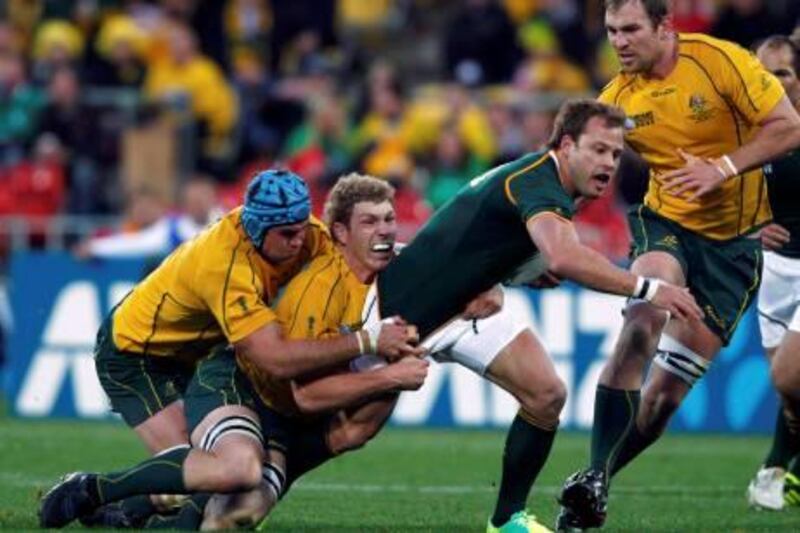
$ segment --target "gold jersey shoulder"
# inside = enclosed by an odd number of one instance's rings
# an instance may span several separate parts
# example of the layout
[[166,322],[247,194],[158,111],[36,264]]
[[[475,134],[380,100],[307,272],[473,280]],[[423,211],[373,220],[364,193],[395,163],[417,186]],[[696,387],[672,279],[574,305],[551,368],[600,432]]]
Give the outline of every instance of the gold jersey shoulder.
[[[299,274],[290,281],[276,303],[275,309],[287,339],[323,339],[360,329],[362,312],[368,286],[360,282],[339,252],[316,258]],[[245,357],[237,356],[240,366],[253,384],[261,398],[266,404],[287,415],[292,415],[298,412],[289,382],[274,379],[254,366]]]
[[278,317],[269,306],[280,288],[313,257],[330,252],[331,246],[327,230],[316,218],[311,220],[302,251],[297,257],[278,266],[266,262],[246,235],[240,223],[241,207],[230,212],[218,222],[178,248],[154,271],[132,290],[115,311],[113,325],[115,346],[120,350],[148,355],[198,359],[207,354],[211,346],[223,341],[235,343]]
[[784,95],[783,87],[750,52],[733,43],[700,34],[679,34],[678,61],[672,72],[664,79],[654,79],[635,74],[619,74],[603,90],[598,100],[622,107],[627,117],[626,140],[650,165],[650,180],[645,202],[653,210],[689,229],[715,239],[728,239],[745,233],[771,218],[763,175],[759,168],[727,181],[721,188],[705,196],[698,203],[690,203],[664,192],[659,176],[667,171],[681,167],[685,164],[678,152],[679,148],[695,156],[714,158],[730,153],[751,139],[757,126],[775,107]]

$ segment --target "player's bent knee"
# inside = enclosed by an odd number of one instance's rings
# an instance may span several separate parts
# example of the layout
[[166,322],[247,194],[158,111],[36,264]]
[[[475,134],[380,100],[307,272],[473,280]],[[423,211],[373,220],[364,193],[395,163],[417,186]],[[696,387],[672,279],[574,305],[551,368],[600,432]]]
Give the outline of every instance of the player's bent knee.
[[262,475],[262,456],[250,447],[230,448],[228,454],[220,457],[218,484],[217,492],[230,492],[252,490],[260,484]]
[[631,306],[626,309],[625,316],[625,324],[622,333],[626,338],[634,353],[651,353],[652,347],[657,341],[665,324],[665,318],[664,313],[657,310],[650,305],[641,304]]
[[771,367],[770,373],[772,381],[777,391],[782,395],[792,397],[797,397],[800,389],[800,373],[791,368],[786,368],[790,365],[785,365],[776,359]]
[[559,378],[555,377],[545,384],[541,385],[534,391],[526,391],[518,396],[522,409],[537,419],[549,422],[557,422],[562,409],[565,404],[567,396],[567,391],[565,385]]

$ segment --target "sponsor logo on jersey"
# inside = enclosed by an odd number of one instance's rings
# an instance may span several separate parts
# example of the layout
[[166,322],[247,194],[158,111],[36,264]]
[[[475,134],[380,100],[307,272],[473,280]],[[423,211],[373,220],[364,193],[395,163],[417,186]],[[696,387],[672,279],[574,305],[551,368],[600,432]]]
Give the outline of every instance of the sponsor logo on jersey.
[[676,92],[676,88],[673,86],[669,87],[652,91],[650,95],[653,98],[660,98],[672,94]]
[[653,125],[655,123],[654,114],[652,111],[642,113],[638,114],[627,117],[625,125],[628,130],[641,128],[642,127]]

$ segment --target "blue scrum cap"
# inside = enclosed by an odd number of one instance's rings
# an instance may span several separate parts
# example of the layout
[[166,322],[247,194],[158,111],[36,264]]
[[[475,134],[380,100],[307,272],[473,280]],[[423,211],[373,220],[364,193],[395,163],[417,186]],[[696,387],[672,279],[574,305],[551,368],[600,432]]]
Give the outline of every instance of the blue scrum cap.
[[311,206],[308,188],[304,181],[297,175],[287,170],[274,170],[270,169],[259,173],[252,179],[245,194],[244,205],[241,216],[241,220],[244,230],[258,249],[262,247],[265,235],[270,228],[277,226],[292,224],[307,220],[311,211]]

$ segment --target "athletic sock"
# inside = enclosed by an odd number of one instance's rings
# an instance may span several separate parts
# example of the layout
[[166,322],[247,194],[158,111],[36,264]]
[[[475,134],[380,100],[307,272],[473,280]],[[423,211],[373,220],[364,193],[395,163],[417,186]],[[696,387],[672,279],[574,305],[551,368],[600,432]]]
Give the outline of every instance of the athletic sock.
[[285,495],[294,482],[302,475],[322,464],[334,456],[330,449],[326,438],[327,432],[319,430],[301,432],[299,438],[292,442],[286,454],[286,479],[281,496]]
[[609,479],[629,463],[651,444],[656,440],[643,435],[634,423],[633,428],[629,431],[621,445],[610,466],[608,473]]
[[785,414],[783,406],[781,404],[777,414],[772,444],[764,463],[765,468],[778,467],[785,470],[793,456],[798,452],[798,441],[800,436],[790,431]]
[[146,522],[145,529],[165,529],[188,530],[199,530],[203,520],[205,507],[212,494],[210,493],[197,493],[192,495],[184,502],[176,513],[169,515],[154,515]]
[[170,450],[149,459],[128,470],[97,476],[95,484],[90,484],[90,490],[94,491],[95,500],[101,504],[117,501],[135,495],[158,494],[184,494],[188,492],[184,484],[183,475],[183,464],[191,449],[187,446]]
[[636,390],[626,390],[609,388],[603,385],[598,385],[596,391],[591,446],[591,468],[609,473],[628,435],[636,426],[636,417],[638,412],[640,400],[640,392]]
[[126,498],[118,502],[119,507],[132,524],[142,524],[151,516],[158,511],[153,503],[149,495],[137,495]]
[[535,420],[526,420],[527,416],[520,411],[513,421],[508,432],[503,455],[502,478],[495,510],[491,520],[496,527],[501,526],[508,521],[513,514],[525,508],[528,495],[535,480],[546,461],[550,451],[556,432],[555,428],[546,429],[535,425]]

